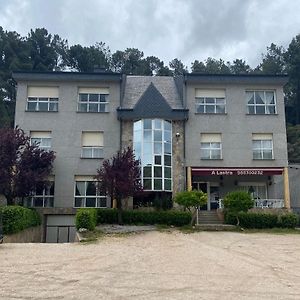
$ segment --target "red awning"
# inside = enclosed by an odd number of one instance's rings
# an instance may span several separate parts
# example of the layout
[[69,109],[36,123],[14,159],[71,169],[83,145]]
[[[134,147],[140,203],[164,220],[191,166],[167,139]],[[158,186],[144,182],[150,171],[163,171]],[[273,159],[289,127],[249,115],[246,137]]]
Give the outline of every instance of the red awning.
[[266,175],[282,175],[283,171],[283,168],[271,168],[267,167],[263,168],[226,168],[228,167],[220,168],[215,168],[195,167],[191,167],[192,175],[199,175],[226,176],[246,176],[257,175],[261,176]]

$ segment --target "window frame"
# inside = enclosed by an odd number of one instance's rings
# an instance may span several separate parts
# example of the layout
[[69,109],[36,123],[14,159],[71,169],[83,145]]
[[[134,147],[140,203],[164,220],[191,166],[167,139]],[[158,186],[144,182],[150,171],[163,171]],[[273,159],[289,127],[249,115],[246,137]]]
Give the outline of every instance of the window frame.
[[[48,97],[36,96],[38,97],[29,96],[28,98],[27,96],[26,111],[29,112],[58,112],[58,108],[59,98],[57,97]],[[40,102],[41,104],[46,103],[47,105],[47,110],[41,110],[40,107]],[[29,109],[29,104],[31,103],[35,103],[35,109]],[[50,104],[54,104],[54,107],[55,109],[50,110]],[[36,100],[33,100],[34,99]],[[42,99],[44,100],[41,100]]]
[[[109,112],[109,95],[111,94],[91,93],[82,93],[78,92],[78,99],[77,108],[77,112],[84,113],[105,113]],[[98,97],[98,101],[90,101],[90,96],[92,95],[97,95]],[[90,110],[90,105],[97,105],[97,111],[94,111]],[[81,101],[81,95],[87,95],[87,101]],[[82,110],[81,107],[82,104],[86,104],[87,109],[86,110]],[[101,102],[101,96],[105,96],[106,101],[105,102]],[[101,106],[101,105],[105,105],[105,109],[104,111],[100,110]]]
[[[271,139],[253,139],[253,136],[252,139],[252,148],[253,160],[274,160],[274,151],[273,138]],[[271,142],[271,148],[269,147],[265,147],[263,146],[263,142]],[[261,158],[255,158],[255,150],[260,152],[260,154]],[[267,158],[264,156],[268,155],[265,153],[269,153],[266,151],[270,151],[271,150],[272,157],[271,158]],[[260,142],[260,146],[259,148],[255,148],[254,146],[254,142]]]
[[[254,103],[253,104],[249,104],[249,102],[251,99],[249,100],[247,100],[247,112],[248,115],[277,115],[277,103],[276,90],[267,90],[269,89],[263,90],[250,89],[245,91],[246,97],[248,99],[247,94],[248,93],[253,93],[254,101]],[[266,93],[270,93],[271,92],[273,93],[274,103],[275,104],[267,104],[266,97]],[[262,99],[264,103],[262,103],[264,104],[256,103],[256,93],[262,93],[263,91],[264,99]],[[264,113],[258,113],[257,110],[258,107],[263,107],[264,109]],[[272,107],[274,108],[274,113],[272,113],[268,112],[268,108],[269,108]],[[250,111],[250,107],[253,107],[254,111],[252,114]]]
[[[76,178],[75,177],[74,186],[74,202],[73,207],[76,208],[83,208],[81,207],[88,208],[107,208],[108,202],[107,195],[101,195],[101,190],[98,185],[98,182],[94,180],[76,180]],[[77,182],[84,182],[85,186],[85,194],[83,195],[76,195],[76,190]],[[88,183],[92,183],[91,182],[95,184],[96,194],[97,195],[87,195],[87,193]],[[95,199],[95,206],[86,206],[86,202],[87,198]],[[83,206],[76,206],[76,199],[80,199],[81,197],[83,201]],[[101,206],[101,200],[102,200],[105,199],[105,206]]]
[[[30,196],[26,197],[25,202],[27,204],[24,206],[29,207],[54,207],[55,186],[55,181],[53,180],[49,180],[50,184],[44,187],[42,194],[36,194],[36,188],[35,191],[32,191]],[[42,206],[36,206],[35,203],[35,199],[37,199],[38,198],[42,198],[43,204]],[[45,205],[46,201],[49,201],[50,199],[50,203],[53,205]],[[53,189],[53,194],[51,194],[51,192]],[[29,202],[30,200],[30,205],[27,205]],[[49,191],[49,194],[47,194],[47,191]]]
[[[222,160],[222,142],[201,142],[200,148],[201,150],[201,159],[204,160]],[[215,151],[219,151],[220,155],[218,158],[213,158],[212,156],[212,152]],[[205,157],[203,156],[203,152],[204,150],[209,151],[209,157]],[[219,144],[219,147],[213,147],[213,144]],[[203,144],[209,144],[209,146],[207,147],[203,147]]]
[[[30,145],[36,144],[38,148],[39,148],[46,151],[50,151],[52,146],[52,137],[30,137]],[[44,146],[42,145],[43,141],[45,141],[46,140],[50,140],[50,146]],[[40,140],[39,142],[37,141],[32,142],[32,140]]]
[[[225,114],[227,113],[226,108],[226,97],[195,97],[195,109],[197,114]],[[217,112],[217,106],[224,106],[224,112]],[[207,112],[207,107],[213,107],[215,111],[211,112]],[[217,100],[223,100],[224,103],[218,104],[217,105]],[[207,99],[212,99],[215,101],[210,103],[208,101],[207,103]],[[203,107],[203,112],[201,111],[199,111],[199,109],[202,105]],[[200,99],[203,99],[203,102],[200,102]]]

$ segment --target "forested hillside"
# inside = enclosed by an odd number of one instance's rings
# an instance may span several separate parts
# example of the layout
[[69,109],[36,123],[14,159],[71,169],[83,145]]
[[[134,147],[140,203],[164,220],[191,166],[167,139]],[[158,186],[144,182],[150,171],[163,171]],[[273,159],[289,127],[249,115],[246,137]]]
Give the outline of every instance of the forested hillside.
[[279,45],[271,44],[262,55],[260,64],[253,69],[243,59],[237,58],[231,62],[209,57],[203,61],[196,60],[190,64],[190,68],[184,65],[180,59],[175,58],[167,64],[155,56],[145,56],[141,50],[134,48],[128,48],[124,50],[118,50],[112,53],[108,45],[103,42],[99,42],[92,46],[69,45],[67,40],[56,34],[50,34],[44,27],[31,30],[25,38],[16,32],[6,31],[0,26],[0,127],[13,126],[15,99],[15,83],[11,76],[13,71],[19,70],[34,71],[69,71],[92,72],[96,66],[107,70],[137,75],[180,75],[189,71],[214,74],[245,74],[249,73],[264,74],[289,74],[289,82],[285,88],[285,100],[288,138],[289,158],[291,162],[300,162],[300,34],[292,39],[287,49]]

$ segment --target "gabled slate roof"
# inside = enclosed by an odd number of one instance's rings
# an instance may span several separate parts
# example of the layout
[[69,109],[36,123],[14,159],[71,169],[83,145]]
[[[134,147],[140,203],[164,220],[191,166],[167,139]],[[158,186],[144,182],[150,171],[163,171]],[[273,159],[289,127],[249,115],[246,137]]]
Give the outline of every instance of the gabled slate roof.
[[126,83],[124,93],[124,97],[122,103],[122,108],[126,108],[129,109],[134,107],[151,83],[153,84],[172,109],[178,109],[182,108],[182,100],[179,94],[173,77],[169,76],[132,76],[128,75],[126,79]]
[[145,118],[152,118],[157,116],[158,114],[160,117],[165,116],[169,116],[172,112],[172,110],[170,106],[162,95],[157,89],[152,82],[150,84],[139,100],[134,107],[134,112],[138,115],[144,116],[142,117]]
[[183,104],[182,95],[179,91],[178,86],[173,77],[163,76],[127,76],[124,82],[123,94],[121,102],[121,106],[118,110],[118,114],[119,118],[124,119],[153,118],[178,119],[187,119],[188,110],[184,109]]

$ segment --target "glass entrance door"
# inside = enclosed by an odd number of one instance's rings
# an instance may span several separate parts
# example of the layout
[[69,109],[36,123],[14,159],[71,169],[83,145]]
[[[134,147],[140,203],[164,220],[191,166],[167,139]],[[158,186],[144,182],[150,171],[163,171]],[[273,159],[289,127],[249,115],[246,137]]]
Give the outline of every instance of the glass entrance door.
[[207,193],[208,200],[207,205],[202,208],[202,210],[214,210],[218,208],[219,206],[219,183],[215,182],[193,182],[192,184],[192,188],[196,190],[200,190],[206,193]]

